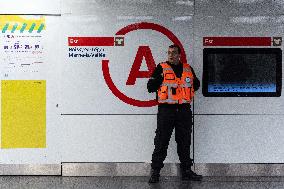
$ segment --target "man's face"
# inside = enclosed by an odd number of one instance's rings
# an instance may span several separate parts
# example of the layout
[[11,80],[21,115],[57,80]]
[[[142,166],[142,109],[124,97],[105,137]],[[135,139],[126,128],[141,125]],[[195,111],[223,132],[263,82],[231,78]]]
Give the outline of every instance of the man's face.
[[178,48],[174,47],[175,48],[169,48],[168,51],[168,62],[171,63],[176,64],[178,63],[180,58],[180,54],[178,52]]

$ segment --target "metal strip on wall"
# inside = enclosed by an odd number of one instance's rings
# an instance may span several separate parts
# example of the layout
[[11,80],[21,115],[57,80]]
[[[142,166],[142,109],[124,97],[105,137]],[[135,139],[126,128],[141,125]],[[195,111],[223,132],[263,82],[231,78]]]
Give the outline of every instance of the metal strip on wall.
[[0,175],[43,175],[41,176],[48,175],[61,175],[61,164],[0,164]]
[[[148,176],[150,172],[150,163],[144,163],[138,162],[140,163],[62,163],[62,176]],[[236,164],[202,163],[198,163],[193,166],[195,170],[198,174],[202,174],[204,176],[284,176],[284,164]],[[180,176],[179,164],[175,163],[166,163],[164,167],[161,171],[161,176]]]

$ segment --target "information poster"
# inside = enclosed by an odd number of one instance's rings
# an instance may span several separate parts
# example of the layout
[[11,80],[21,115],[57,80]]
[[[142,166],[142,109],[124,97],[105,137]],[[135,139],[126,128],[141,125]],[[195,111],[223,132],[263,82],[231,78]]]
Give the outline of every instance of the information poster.
[[32,76],[41,71],[44,63],[44,45],[43,45],[45,26],[45,18],[42,16],[32,16],[4,15],[0,17],[0,29],[1,35],[0,39],[1,43],[0,42],[1,51],[0,51],[3,63],[2,64],[2,77],[9,79],[18,76],[27,75]]
[[44,52],[45,48],[44,43],[44,37],[46,26],[45,21],[45,17],[40,16],[1,15],[0,18],[0,33],[1,77],[1,148],[46,148],[46,81],[42,80],[45,70]]

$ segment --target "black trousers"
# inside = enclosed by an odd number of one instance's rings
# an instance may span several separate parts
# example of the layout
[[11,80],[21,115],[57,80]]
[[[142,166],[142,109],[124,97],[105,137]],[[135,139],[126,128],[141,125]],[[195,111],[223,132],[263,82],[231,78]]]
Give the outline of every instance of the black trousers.
[[154,139],[154,143],[155,147],[152,155],[152,159],[151,168],[159,170],[164,166],[163,162],[167,155],[168,145],[174,128],[175,130],[175,140],[177,144],[177,152],[181,163],[180,165],[182,169],[188,169],[192,164],[192,159],[190,159],[191,131],[192,133],[192,113],[189,104],[184,104],[180,105],[159,105],[158,110],[156,135]]

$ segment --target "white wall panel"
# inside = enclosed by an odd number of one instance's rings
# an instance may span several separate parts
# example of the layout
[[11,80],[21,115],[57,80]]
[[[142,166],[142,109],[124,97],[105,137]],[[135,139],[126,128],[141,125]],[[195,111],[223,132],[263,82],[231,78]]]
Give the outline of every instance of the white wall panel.
[[157,0],[121,0],[117,1],[107,0],[94,0],[90,1],[86,0],[62,0],[62,14],[85,15],[95,15],[99,12],[100,13],[114,13],[121,16],[123,15],[132,16],[138,15],[143,16],[143,15],[154,16],[152,15],[159,16],[161,15],[166,16],[191,15],[193,15],[194,9],[194,0],[165,0],[161,1]]
[[7,80],[46,80],[46,148],[33,148],[29,149],[27,148],[19,149],[21,148],[1,149],[0,152],[0,162],[4,164],[38,164],[61,163],[61,154],[62,150],[61,139],[64,135],[64,131],[61,126],[62,124],[59,110],[56,106],[60,99],[59,87],[60,79],[59,81],[60,67],[60,59],[59,59],[61,51],[60,50],[59,37],[60,39],[60,17],[46,16],[45,18],[46,30],[44,30],[42,34],[43,42],[42,41],[44,58],[41,70],[40,68],[38,73],[15,74],[11,74],[7,77],[4,77],[1,73],[1,78]]
[[[106,12],[102,11],[94,12],[89,15],[80,15],[73,14],[69,15],[65,14],[62,18],[63,37],[62,38],[63,49],[62,58],[62,76],[61,89],[62,99],[61,106],[63,114],[152,114],[157,112],[156,107],[145,107],[143,108],[131,105],[122,101],[114,95],[106,84],[102,71],[102,58],[80,58],[68,57],[68,37],[114,37],[119,30],[131,24],[145,22],[158,24],[162,27],[165,27],[176,35],[183,45],[187,56],[188,62],[192,64],[193,39],[192,16],[186,14],[185,17],[169,15],[155,15],[146,17],[138,13],[132,15],[131,10],[136,9],[143,9],[143,5],[137,4],[126,12],[108,7],[104,7]],[[125,46],[121,47],[103,47],[107,56],[103,59],[108,59],[111,78],[118,89],[128,97],[143,101],[155,99],[155,94],[148,94],[146,84],[149,78],[137,78],[135,85],[126,85],[127,80],[139,47],[140,46],[149,46],[156,64],[160,62],[165,61],[167,57],[166,53],[168,46],[173,43],[169,38],[157,31],[150,29],[143,29],[130,32],[125,35]],[[146,66],[145,60],[143,60],[140,70],[148,70]]]
[[279,15],[283,14],[284,6],[284,2],[281,0],[225,0],[227,1],[219,0],[196,0],[195,2],[196,14],[211,16],[215,15],[221,15],[225,17],[232,16],[240,16],[265,15]]
[[[217,12],[211,16],[204,16],[212,13],[201,12],[208,9],[205,1],[199,1],[196,9],[197,15],[193,15],[193,9],[189,8],[184,13],[178,8],[170,14],[166,14],[168,10],[157,2],[146,2],[139,1],[122,5],[117,3],[106,6],[101,2],[96,1],[87,5],[82,2],[68,1],[66,5],[66,13],[63,17],[63,36],[64,52],[62,56],[63,63],[62,76],[62,90],[61,113],[66,114],[155,114],[157,108],[139,108],[124,103],[114,96],[106,85],[102,75],[100,61],[68,59],[67,55],[67,36],[113,36],[118,29],[130,24],[140,22],[152,22],[160,24],[174,32],[182,42],[186,51],[188,60],[196,71],[197,76],[201,79],[203,66],[202,53],[202,37],[207,36],[281,36],[283,32],[282,16],[277,16],[277,11],[282,10],[281,6],[276,8],[276,14],[269,14],[259,17],[258,13],[252,15],[246,15],[247,11],[230,13],[228,17]],[[214,162],[222,163],[229,162],[281,162],[280,158],[272,158],[268,155],[257,155],[258,151],[265,150],[267,146],[262,147],[258,142],[260,137],[273,138],[274,134],[270,133],[254,132],[258,127],[263,128],[271,121],[274,130],[281,129],[281,122],[277,121],[278,114],[283,114],[283,97],[277,98],[204,98],[199,89],[195,101],[195,114],[274,114],[275,118],[263,121],[261,115],[240,116],[235,118],[218,115],[211,115],[207,117],[202,115],[196,115],[195,162],[207,163]],[[109,161],[149,161],[152,151],[149,147],[155,134],[149,130],[154,131],[154,115],[137,115],[125,116],[131,119],[126,121],[123,115],[107,115],[101,116],[90,116],[87,121],[85,116],[64,116],[65,127],[73,127],[74,131],[70,132],[64,143],[64,147],[74,138],[85,136],[82,141],[71,147],[64,156],[64,161],[101,161],[105,159]],[[149,32],[149,36],[143,32],[137,31],[126,35],[126,52],[116,47],[115,51],[107,47],[107,53],[111,62],[116,62],[116,64],[110,64],[110,72],[116,85],[129,96],[142,99],[152,98],[146,91],[146,79],[137,80],[138,86],[134,88],[125,85],[137,48],[141,43],[150,45],[155,61],[160,62],[166,57],[160,54],[168,43],[167,39],[155,32]],[[129,147],[128,141],[134,141],[132,135],[120,140],[115,133],[113,122],[118,123],[120,132],[123,133],[132,129],[132,124],[137,126],[133,133],[144,133],[143,136],[151,136],[144,143],[145,147],[137,155],[135,148]],[[109,138],[103,143],[91,138],[90,134],[86,135],[77,132],[82,122],[83,126],[82,132],[90,129],[91,133],[99,131],[98,139],[102,139],[106,132]],[[113,136],[117,140],[123,141],[126,147],[115,144],[115,157],[110,155],[107,149],[114,149],[111,145]],[[240,141],[253,141],[242,151],[246,143],[241,143],[241,148],[234,143]],[[158,10],[150,14],[144,9],[150,5]],[[278,145],[274,145],[274,154],[282,154],[281,150]],[[178,160],[177,156],[169,155],[167,161],[174,162]],[[241,125],[240,131],[242,138],[232,137]],[[142,132],[138,129],[146,124],[152,128]],[[276,4],[269,3],[263,7],[270,11]],[[75,155],[79,149],[83,149],[84,158]],[[141,119],[149,116],[153,118],[149,124]],[[247,157],[248,152],[254,149],[254,156],[250,158]],[[139,139],[134,143],[141,148],[143,141]],[[212,136],[207,134],[210,138],[206,138],[202,134],[212,131]],[[219,137],[229,136],[224,143]],[[127,149],[126,156],[120,154],[123,149]],[[211,4],[213,8],[218,6],[219,1]],[[247,133],[244,128],[248,123],[250,129]],[[251,22],[246,20],[259,20],[260,23]],[[176,153],[173,147],[168,153]],[[235,7],[246,7],[246,5],[235,5]],[[102,130],[101,122],[107,130]],[[121,8],[114,10],[113,5]],[[158,16],[158,12],[165,13]],[[268,144],[272,145],[271,139]],[[123,70],[121,73],[116,70]],[[100,89],[96,90],[97,85]],[[103,145],[106,150],[102,149]]]
[[[195,134],[195,162],[202,163],[283,163],[282,136],[284,131],[282,125],[284,100],[283,99],[283,87],[281,97],[204,97],[201,90],[197,92],[195,100]],[[283,17],[282,15],[283,5],[282,1],[213,1],[204,0],[195,2],[196,10],[194,17],[194,67],[196,67],[197,74],[201,79],[203,72],[203,38],[208,36],[221,37],[229,36],[248,37],[252,36],[263,37],[283,36]]]
[[60,14],[61,12],[60,0],[47,0],[49,1],[43,0],[28,0],[24,1],[20,0],[4,0],[0,2],[0,14]]
[[[154,139],[156,127],[156,115],[148,115],[144,116],[138,115],[98,115],[96,116],[64,116],[63,119],[64,124],[63,129],[66,131],[62,139],[62,143],[64,147],[62,158],[64,162],[151,162],[152,154],[154,147]],[[178,162],[178,158],[176,150],[176,144],[174,138],[174,132],[169,145],[167,158],[164,162]]]
[[[252,36],[263,37],[282,36],[284,31],[283,22],[273,22],[265,21],[262,23],[237,23],[230,17],[226,17],[218,15],[216,16],[211,16],[195,15],[194,43],[194,67],[196,67],[196,73],[199,78],[202,78],[203,66],[203,45],[203,37],[210,36],[240,36],[240,37],[244,36],[248,37]],[[279,97],[204,97],[201,89],[197,93],[195,100],[195,112],[198,114],[284,114],[284,100],[283,95]],[[276,19],[281,18],[281,16],[272,16]],[[283,66],[282,71],[283,73]]]
[[[59,0],[47,1],[28,1],[22,2],[14,0],[0,2],[0,14],[60,14],[60,2],[62,9],[62,17],[46,16],[46,55],[44,72],[36,75],[33,79],[47,79],[47,149],[0,149],[0,162],[4,164],[20,164],[74,162],[150,162],[154,147],[153,142],[156,126],[156,119],[157,107],[136,107],[121,101],[112,93],[107,85],[103,76],[101,58],[69,58],[68,37],[114,37],[116,32],[127,25],[143,22],[149,22],[158,24],[172,31],[182,43],[186,53],[188,62],[192,65],[198,77],[202,78],[203,65],[202,52],[203,47],[202,40],[204,36],[282,36],[284,32],[283,5],[281,0],[271,1],[239,0],[226,2],[220,1],[198,0],[195,7],[193,1],[164,1],[144,0],[130,1],[126,0],[116,1]],[[283,163],[283,151],[282,144],[284,131],[282,127],[284,111],[284,103],[283,96],[266,98],[246,97],[229,97],[225,98],[215,97],[204,97],[200,89],[197,93],[195,100],[195,162],[200,163]],[[109,62],[110,74],[116,86],[127,96],[141,100],[148,100],[156,98],[154,94],[148,94],[146,87],[147,79],[137,79],[135,86],[127,86],[126,82],[139,46],[150,46],[156,64],[166,59],[167,48],[172,42],[159,32],[147,29],[135,31],[125,34],[125,47],[104,47]],[[168,151],[166,162],[178,162],[174,137],[172,137]],[[16,75],[7,79],[31,79],[28,75],[23,78]],[[146,69],[144,60],[141,69]],[[94,115],[73,115],[75,114],[96,114]]]
[[283,125],[284,117],[277,115],[266,116],[258,115],[205,115],[197,115],[195,118],[195,162],[200,163],[277,163],[283,163],[284,161],[283,156],[284,154],[282,145],[284,141],[283,137],[284,131]]

